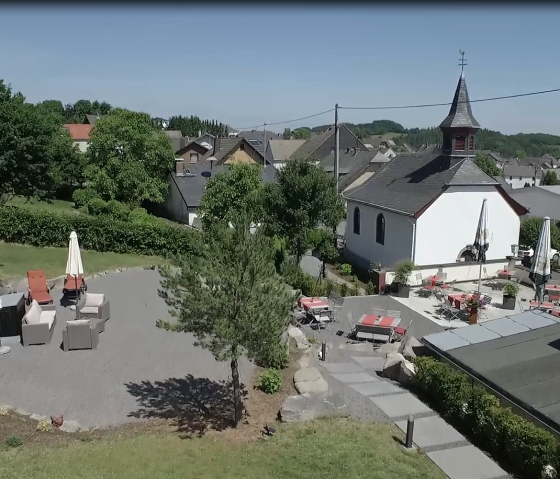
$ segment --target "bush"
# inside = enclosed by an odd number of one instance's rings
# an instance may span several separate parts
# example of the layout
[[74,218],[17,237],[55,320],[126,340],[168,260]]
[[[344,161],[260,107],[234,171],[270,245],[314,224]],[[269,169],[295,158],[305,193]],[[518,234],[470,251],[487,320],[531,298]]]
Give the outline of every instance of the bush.
[[371,280],[366,284],[365,289],[366,295],[375,295],[376,289],[376,288],[372,281]]
[[138,254],[165,257],[169,254],[185,254],[193,252],[198,233],[192,230],[164,224],[139,224],[115,220],[105,217],[94,217],[86,215],[70,215],[47,211],[37,211],[14,207],[5,206],[0,208],[0,240],[7,242],[25,244],[41,247],[67,247],[70,233],[74,229],[78,236],[81,248],[93,251]]
[[282,268],[282,274],[285,282],[297,290],[300,290],[303,295],[308,296],[312,296],[316,283],[316,279],[312,276],[306,273],[297,265],[289,263],[285,263]]
[[43,419],[44,420],[40,420],[37,425],[36,430],[40,432],[47,432],[51,431],[52,427],[52,425],[50,421]]
[[352,274],[352,267],[350,264],[346,263],[345,263],[341,265],[340,266],[340,272],[344,275],[348,276]]
[[278,392],[282,385],[282,377],[280,371],[276,369],[267,369],[260,374],[259,379],[259,389],[268,394],[272,394]]
[[15,448],[23,446],[23,440],[20,438],[16,436],[8,436],[5,441],[5,445],[9,448]]
[[86,204],[87,212],[88,214],[94,216],[106,216],[108,211],[107,204],[105,201],[99,198],[93,198]]
[[76,208],[86,207],[92,199],[101,199],[97,192],[91,189],[79,189],[74,191],[72,195],[72,199],[74,202]]
[[339,292],[342,297],[344,297],[348,296],[348,284],[346,283],[340,283],[339,286]]
[[471,436],[475,443],[487,451],[496,459],[501,460],[522,477],[531,478],[541,477],[543,467],[550,465],[556,469],[560,470],[560,444],[552,434],[515,414],[508,408],[501,407],[497,398],[489,393],[482,387],[473,385],[466,375],[435,359],[426,357],[415,358],[416,374],[413,381],[414,386],[432,401],[438,412]]
[[119,202],[115,200],[112,200],[106,203],[106,214],[114,219],[122,221],[128,220],[130,215],[131,211],[129,206],[123,203]]

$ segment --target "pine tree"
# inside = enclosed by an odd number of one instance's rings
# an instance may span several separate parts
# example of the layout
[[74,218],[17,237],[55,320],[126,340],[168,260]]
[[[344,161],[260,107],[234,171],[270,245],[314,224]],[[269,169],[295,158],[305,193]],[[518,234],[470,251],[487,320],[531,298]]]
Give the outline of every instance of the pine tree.
[[246,216],[231,228],[224,224],[202,232],[202,243],[197,254],[185,258],[177,257],[172,260],[179,269],[174,271],[169,267],[162,267],[162,295],[171,308],[170,313],[177,321],[173,323],[158,321],[157,325],[169,330],[193,333],[203,348],[210,350],[218,361],[229,361],[231,369],[234,407],[234,427],[241,421],[243,407],[242,386],[239,376],[238,360],[244,355],[257,362],[265,360],[270,364],[271,355],[286,357],[286,347],[280,344],[280,337],[287,327],[293,298],[275,272],[273,241],[258,232],[251,234],[249,230],[250,222]]

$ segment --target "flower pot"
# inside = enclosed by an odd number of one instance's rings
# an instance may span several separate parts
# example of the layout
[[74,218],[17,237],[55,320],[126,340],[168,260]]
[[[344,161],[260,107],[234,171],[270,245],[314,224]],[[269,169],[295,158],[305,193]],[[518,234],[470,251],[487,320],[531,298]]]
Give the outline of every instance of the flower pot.
[[516,297],[511,296],[503,295],[503,309],[510,310],[514,310],[515,308],[516,301]]
[[478,320],[478,308],[476,307],[470,307],[469,316],[469,325],[472,325],[477,324]]
[[397,291],[396,293],[397,297],[405,298],[409,298],[410,294],[410,287],[409,285],[405,285],[397,284]]

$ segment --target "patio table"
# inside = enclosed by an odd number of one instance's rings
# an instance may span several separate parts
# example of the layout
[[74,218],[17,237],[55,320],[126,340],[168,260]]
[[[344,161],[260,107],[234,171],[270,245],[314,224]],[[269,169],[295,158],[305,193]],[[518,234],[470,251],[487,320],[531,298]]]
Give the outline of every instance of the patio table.
[[499,270],[497,274],[498,278],[501,279],[506,279],[510,280],[512,276],[513,276],[515,275],[515,271],[505,269],[503,270]]
[[545,309],[551,309],[555,306],[554,303],[550,302],[541,302],[539,306],[539,304],[538,301],[532,300],[530,302],[530,308]]
[[440,283],[444,283],[444,279],[436,275],[434,275],[432,276],[427,278],[427,282],[428,280],[432,286],[437,286],[439,282]]
[[367,314],[362,316],[358,323],[363,326],[375,326],[389,328],[394,328],[398,326],[401,322],[401,318],[394,318],[390,316],[379,316],[371,314]]
[[303,307],[306,311],[310,309],[318,309],[328,308],[329,304],[325,301],[317,297],[312,298],[303,298],[298,301],[298,306]]
[[448,295],[448,297],[449,303],[458,309],[461,309],[461,303],[466,299],[466,295],[458,293],[459,294],[452,294]]

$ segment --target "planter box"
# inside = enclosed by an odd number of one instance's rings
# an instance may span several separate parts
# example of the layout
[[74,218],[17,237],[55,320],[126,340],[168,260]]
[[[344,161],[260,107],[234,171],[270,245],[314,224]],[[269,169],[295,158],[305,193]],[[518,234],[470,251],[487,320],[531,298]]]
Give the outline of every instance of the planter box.
[[516,297],[512,297],[504,295],[503,298],[503,309],[509,310],[513,310],[515,309],[516,301]]
[[402,285],[398,284],[397,287],[396,297],[406,298],[409,298],[410,294],[410,286],[406,285]]

